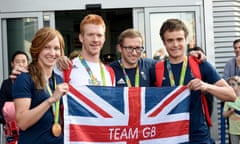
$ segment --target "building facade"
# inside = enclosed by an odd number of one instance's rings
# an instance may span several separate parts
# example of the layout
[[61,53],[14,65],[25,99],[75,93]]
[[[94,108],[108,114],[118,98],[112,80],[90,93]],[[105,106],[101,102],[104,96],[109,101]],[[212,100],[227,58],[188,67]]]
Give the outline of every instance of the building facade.
[[8,77],[10,68],[9,61],[11,56],[15,50],[23,50],[27,52],[30,46],[32,37],[38,29],[44,26],[48,26],[56,28],[63,34],[66,45],[65,52],[67,56],[72,50],[81,48],[81,45],[78,40],[79,28],[79,24],[83,16],[89,13],[97,13],[103,17],[107,26],[107,31],[106,42],[103,50],[102,55],[109,54],[116,54],[116,48],[117,38],[121,31],[127,28],[134,28],[140,31],[145,36],[145,48],[147,57],[153,57],[155,51],[161,48],[164,48],[159,35],[159,32],[162,22],[169,18],[178,18],[183,20],[187,25],[190,31],[190,34],[188,40],[196,40],[196,44],[200,46],[206,51],[209,56],[209,60],[214,64],[214,52],[213,29],[212,2],[208,0],[187,0],[183,1],[171,0],[154,0],[148,1],[128,0],[115,2],[110,0],[100,0],[96,1],[90,0],[73,0],[69,1],[65,0],[58,1],[54,0],[44,2],[39,0],[32,1],[26,0],[19,1],[15,0],[6,1],[0,0],[0,53],[0,81]]

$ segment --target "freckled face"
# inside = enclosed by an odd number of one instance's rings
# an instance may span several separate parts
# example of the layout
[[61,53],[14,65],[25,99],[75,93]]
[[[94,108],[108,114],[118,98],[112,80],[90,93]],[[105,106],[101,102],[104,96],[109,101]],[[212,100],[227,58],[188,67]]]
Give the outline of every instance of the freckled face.
[[87,54],[92,56],[96,55],[100,55],[100,52],[103,47],[105,40],[105,30],[103,26],[101,25],[90,24],[86,24],[84,27],[84,32],[79,35],[79,39],[82,44],[82,50],[86,52]]

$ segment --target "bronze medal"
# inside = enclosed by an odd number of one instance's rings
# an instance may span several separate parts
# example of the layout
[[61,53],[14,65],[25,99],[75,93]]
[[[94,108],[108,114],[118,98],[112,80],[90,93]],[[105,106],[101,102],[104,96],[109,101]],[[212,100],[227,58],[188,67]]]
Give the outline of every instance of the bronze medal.
[[52,132],[55,137],[59,137],[61,134],[61,125],[58,123],[54,123],[52,127]]

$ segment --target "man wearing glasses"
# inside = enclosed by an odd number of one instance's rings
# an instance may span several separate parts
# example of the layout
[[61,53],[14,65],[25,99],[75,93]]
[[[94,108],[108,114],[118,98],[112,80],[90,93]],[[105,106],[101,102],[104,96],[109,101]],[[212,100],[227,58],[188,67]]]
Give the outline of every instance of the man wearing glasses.
[[[115,85],[117,86],[138,87],[144,87],[155,86],[154,84],[155,80],[152,80],[152,76],[150,74],[150,69],[154,68],[155,64],[157,61],[152,59],[146,58],[141,58],[141,55],[144,50],[143,43],[143,38],[140,32],[135,30],[131,28],[125,30],[119,35],[117,47],[120,54],[121,54],[121,58],[118,60],[111,63],[110,65],[113,69],[115,73]],[[204,54],[200,51],[196,50],[189,54],[200,58],[200,61],[204,61],[206,58]]]
[[146,86],[146,87],[151,85],[151,79],[150,74],[149,72],[150,68],[154,66],[155,62],[154,60],[145,58],[145,59],[141,58],[141,53],[142,53],[144,49],[143,44],[143,38],[140,32],[137,31],[133,29],[125,29],[119,36],[117,47],[120,54],[121,54],[121,58],[119,60],[115,61],[109,65],[114,69],[115,74],[116,86],[122,86],[133,87]]

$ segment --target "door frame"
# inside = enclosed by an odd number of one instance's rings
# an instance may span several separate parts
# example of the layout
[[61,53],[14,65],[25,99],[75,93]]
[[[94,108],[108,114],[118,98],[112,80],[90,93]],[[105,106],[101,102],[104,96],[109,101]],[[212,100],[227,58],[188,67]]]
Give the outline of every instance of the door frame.
[[0,77],[0,81],[9,77],[9,73],[8,71],[9,67],[8,62],[8,53],[7,34],[7,21],[8,19],[17,18],[28,18],[33,17],[37,18],[38,29],[44,27],[44,15],[49,16],[50,23],[50,27],[56,28],[55,27],[55,17],[54,12],[17,12],[15,13],[0,13],[0,50],[0,54],[2,57],[1,56],[0,61],[2,61],[0,64],[0,75],[4,76],[2,77]]
[[[145,44],[147,55],[147,57],[152,58],[152,53],[151,34],[150,15],[153,13],[171,13],[193,12],[196,23],[195,24],[196,42],[198,46],[201,46],[205,51],[205,44],[204,42],[205,40],[203,32],[204,32],[204,23],[203,14],[201,14],[201,5],[197,5],[193,6],[194,5],[190,6],[167,6],[153,7],[137,8],[133,10],[134,23],[134,27],[138,30],[144,35],[145,35]],[[139,23],[143,20],[140,20],[144,18],[144,26],[140,26]],[[161,41],[160,36],[159,37],[159,41]],[[158,32],[160,30],[160,26],[159,25],[159,29]]]

